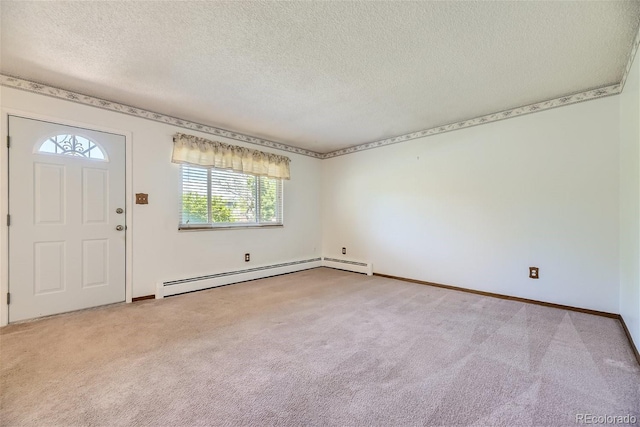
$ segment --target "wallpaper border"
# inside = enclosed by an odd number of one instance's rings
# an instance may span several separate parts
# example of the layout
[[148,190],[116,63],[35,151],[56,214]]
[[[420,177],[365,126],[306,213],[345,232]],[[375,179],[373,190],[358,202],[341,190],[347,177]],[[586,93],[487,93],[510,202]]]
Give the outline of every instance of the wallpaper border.
[[[278,150],[304,155],[320,159],[326,159],[434,135],[498,121],[559,107],[619,94],[621,90],[621,83],[610,85],[515,108],[449,124],[421,130],[380,140],[360,144],[326,153],[320,153],[261,138],[208,125],[202,124],[99,98],[38,83],[15,77],[0,74],[0,85],[104,109],[175,126]],[[633,48],[637,50],[640,38],[636,37]]]
[[391,145],[415,139],[439,134],[498,121],[511,118],[573,104],[618,94],[620,93],[620,84],[615,84],[549,100],[527,105],[482,116],[445,125],[422,130],[376,141],[357,145],[323,154],[321,158],[326,159],[380,147]]
[[6,75],[0,74],[0,85],[78,103],[154,121],[205,133],[261,146],[317,158],[321,158],[322,154],[316,152],[261,138],[208,125],[198,123],[115,102],[67,90]]

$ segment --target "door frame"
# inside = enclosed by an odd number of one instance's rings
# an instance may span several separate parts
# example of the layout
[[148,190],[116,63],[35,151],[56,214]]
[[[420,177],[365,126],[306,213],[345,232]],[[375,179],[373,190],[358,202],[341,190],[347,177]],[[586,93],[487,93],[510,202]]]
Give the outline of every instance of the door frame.
[[5,222],[8,212],[9,190],[9,155],[6,143],[9,130],[9,116],[19,116],[24,118],[45,121],[62,125],[89,129],[101,132],[116,134],[125,137],[125,218],[127,226],[125,230],[126,243],[125,248],[125,303],[132,303],[133,253],[133,199],[132,154],[133,150],[132,143],[132,132],[123,130],[111,128],[92,123],[81,122],[10,108],[2,108],[0,112],[0,125],[2,140],[0,148],[0,210],[1,214],[0,235],[0,326],[6,326],[9,321],[9,309],[6,297],[9,287],[9,254],[8,227]]

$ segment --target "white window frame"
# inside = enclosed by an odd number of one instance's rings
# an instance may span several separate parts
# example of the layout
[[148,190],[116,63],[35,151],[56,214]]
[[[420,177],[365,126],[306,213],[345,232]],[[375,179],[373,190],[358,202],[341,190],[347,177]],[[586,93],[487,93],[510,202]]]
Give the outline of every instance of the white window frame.
[[[180,196],[179,224],[178,229],[181,231],[196,231],[230,229],[257,228],[284,227],[284,179],[271,178],[210,167],[182,164],[180,170],[180,188],[179,192]],[[224,172],[232,172],[238,174],[256,178],[256,186],[254,203],[256,208],[255,217],[257,221],[253,222],[244,221],[240,222],[217,223],[212,221],[211,203],[212,193],[212,174],[217,171]],[[208,223],[201,223],[188,224],[182,222],[183,218],[184,177],[185,168],[200,169],[207,170],[207,211]],[[280,218],[280,222],[260,222],[261,217],[260,212],[261,207],[260,198],[261,192],[259,187],[261,182],[261,178],[276,180],[276,218]]]

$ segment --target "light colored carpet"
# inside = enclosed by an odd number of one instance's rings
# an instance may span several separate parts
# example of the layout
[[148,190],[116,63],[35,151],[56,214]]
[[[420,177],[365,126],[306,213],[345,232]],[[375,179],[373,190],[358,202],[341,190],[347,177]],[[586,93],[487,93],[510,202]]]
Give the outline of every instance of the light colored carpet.
[[107,307],[2,328],[0,332],[1,390],[1,425],[142,425],[165,426],[210,425],[393,425],[575,425],[576,414],[640,416],[640,371],[618,320],[380,278],[322,268],[164,299]]

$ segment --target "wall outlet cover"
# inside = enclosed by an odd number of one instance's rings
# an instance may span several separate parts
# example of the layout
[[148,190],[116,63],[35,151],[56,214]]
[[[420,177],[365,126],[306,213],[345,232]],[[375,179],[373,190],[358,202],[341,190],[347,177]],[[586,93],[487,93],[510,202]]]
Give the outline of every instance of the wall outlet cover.
[[539,268],[537,267],[529,267],[529,278],[536,279],[540,278],[539,277]]

